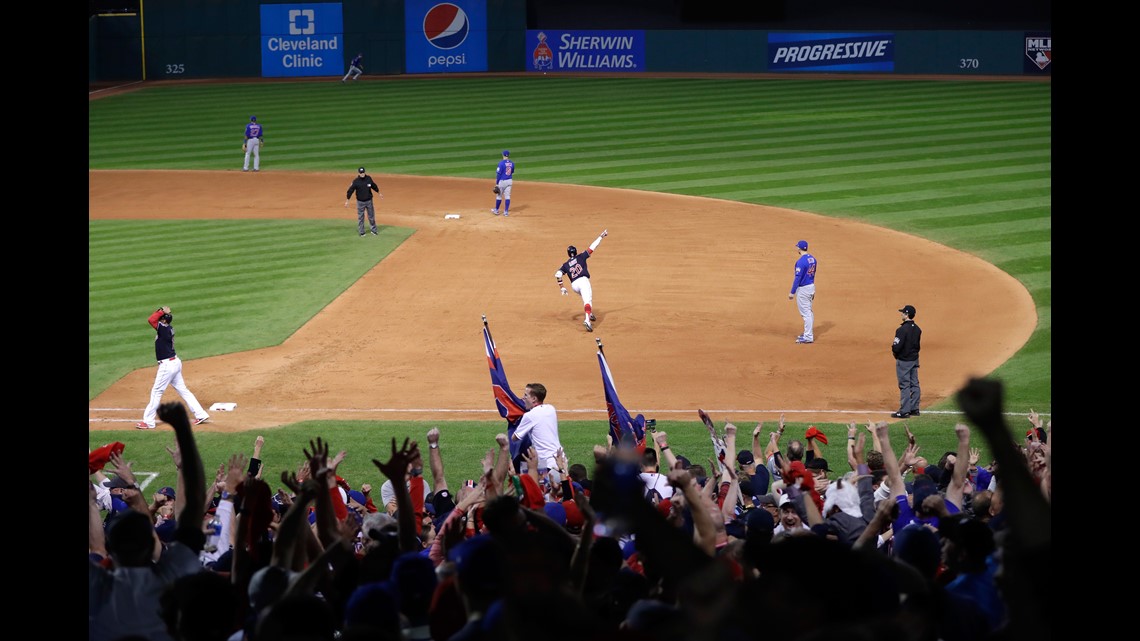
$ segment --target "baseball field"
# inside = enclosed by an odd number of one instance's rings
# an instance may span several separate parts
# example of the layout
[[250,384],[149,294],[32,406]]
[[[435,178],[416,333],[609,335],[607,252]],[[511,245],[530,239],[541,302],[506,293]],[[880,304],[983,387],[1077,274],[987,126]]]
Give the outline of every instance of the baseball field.
[[[454,479],[477,476],[479,459],[505,425],[496,412],[480,333],[486,314],[513,389],[542,381],[559,413],[571,461],[585,462],[607,429],[595,338],[602,340],[624,406],[658,420],[677,450],[702,460],[710,448],[697,408],[740,427],[742,447],[758,420],[771,429],[782,414],[799,435],[810,422],[834,437],[825,455],[842,471],[845,423],[887,419],[899,402],[890,347],[902,304],[915,305],[922,334],[923,415],[907,421],[930,457],[954,449],[955,393],[971,375],[1002,379],[1011,426],[1024,430],[1028,410],[1051,413],[1051,84],[1021,79],[491,76],[367,79],[359,81],[149,83],[93,92],[89,104],[89,445],[122,440],[137,469],[169,469],[170,430],[135,431],[154,379],[153,333],[145,317],[159,305],[171,305],[186,382],[204,405],[235,403],[198,428],[207,468],[265,434],[267,455],[292,468],[309,438],[320,434],[351,453],[344,471],[376,481],[370,457],[384,458],[390,436],[419,438],[435,424],[454,448]],[[597,324],[585,332],[580,298],[560,296],[553,277],[569,244],[585,247],[605,228],[610,232],[590,262]],[[814,345],[795,345],[802,323],[788,292],[800,238],[819,261]],[[379,182],[379,237],[357,237],[355,206],[343,207],[345,191],[361,164]],[[491,216],[494,168],[504,148],[518,164],[510,218]],[[251,114],[266,128],[260,173],[242,173],[241,134]]]

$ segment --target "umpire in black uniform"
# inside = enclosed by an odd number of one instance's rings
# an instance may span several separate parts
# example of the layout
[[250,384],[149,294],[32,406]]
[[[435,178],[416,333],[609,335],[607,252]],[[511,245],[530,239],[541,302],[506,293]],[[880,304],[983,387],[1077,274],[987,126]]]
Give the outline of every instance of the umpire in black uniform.
[[366,214],[370,225],[372,235],[378,235],[378,230],[375,218],[375,210],[371,191],[375,191],[383,200],[383,195],[379,191],[378,187],[370,176],[366,174],[365,166],[358,169],[358,174],[348,188],[344,205],[347,209],[352,195],[356,193],[358,222],[358,233],[361,238],[365,235],[364,219]]
[[902,322],[896,330],[892,346],[892,352],[896,360],[896,373],[900,395],[899,410],[890,415],[894,418],[906,418],[921,415],[919,406],[921,393],[918,375],[921,330],[913,321],[916,311],[912,305],[906,305],[897,311],[902,313]]

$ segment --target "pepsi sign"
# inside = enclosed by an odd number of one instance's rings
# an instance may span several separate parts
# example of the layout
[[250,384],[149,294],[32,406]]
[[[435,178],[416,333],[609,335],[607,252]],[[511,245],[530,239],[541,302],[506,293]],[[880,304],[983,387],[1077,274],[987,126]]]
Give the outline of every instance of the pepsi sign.
[[487,23],[486,0],[452,0],[447,2],[415,0],[405,0],[406,59],[405,63],[406,73],[446,73],[487,71]]

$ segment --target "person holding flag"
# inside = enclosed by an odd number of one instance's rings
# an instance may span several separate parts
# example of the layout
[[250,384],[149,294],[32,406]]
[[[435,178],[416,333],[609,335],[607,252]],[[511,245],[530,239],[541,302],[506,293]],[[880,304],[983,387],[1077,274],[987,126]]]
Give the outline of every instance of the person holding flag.
[[532,445],[532,440],[529,434],[518,440],[512,438],[525,412],[524,401],[515,395],[507,382],[505,372],[497,348],[490,333],[487,318],[483,315],[483,332],[486,355],[489,367],[496,407],[500,415],[507,423],[507,433],[511,457],[516,469],[520,467],[524,454]]
[[523,401],[527,409],[511,439],[521,443],[523,438],[530,436],[538,458],[538,472],[540,476],[545,475],[549,469],[558,469],[556,457],[562,448],[559,437],[556,408],[544,402],[548,392],[542,383],[531,383],[526,385]]

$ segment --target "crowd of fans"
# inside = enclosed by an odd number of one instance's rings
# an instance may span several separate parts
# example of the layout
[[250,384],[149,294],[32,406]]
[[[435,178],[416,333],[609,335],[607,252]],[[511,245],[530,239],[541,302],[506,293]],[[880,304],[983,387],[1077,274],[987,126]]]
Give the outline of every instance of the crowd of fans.
[[208,480],[185,408],[179,403],[162,404],[158,418],[174,427],[177,446],[169,449],[178,484],[144,497],[118,443],[90,452],[89,635],[90,641],[400,641],[505,639],[788,640],[962,641],[1051,638],[1050,588],[1050,425],[1031,412],[1029,433],[1015,436],[1002,415],[1000,382],[971,380],[956,396],[963,413],[988,444],[995,460],[983,467],[967,424],[956,425],[957,448],[928,463],[909,428],[904,452],[893,451],[887,422],[847,426],[847,471],[819,455],[828,436],[814,427],[782,447],[783,420],[766,441],[758,424],[750,448],[736,449],[736,426],[724,425],[724,456],[673,452],[665,432],[654,432],[642,450],[628,441],[595,446],[592,462],[571,464],[560,449],[551,463],[528,450],[516,466],[506,434],[498,434],[477,481],[452,489],[445,478],[444,444],[436,427],[427,433],[427,474],[419,442],[393,439],[387,460],[372,460],[385,480],[376,503],[371,484],[353,484],[336,474],[345,452],[330,456],[330,444],[317,436],[303,452],[304,464],[279,476],[287,491],[272,492],[259,454],[264,441],[257,436],[251,456],[235,452]]

